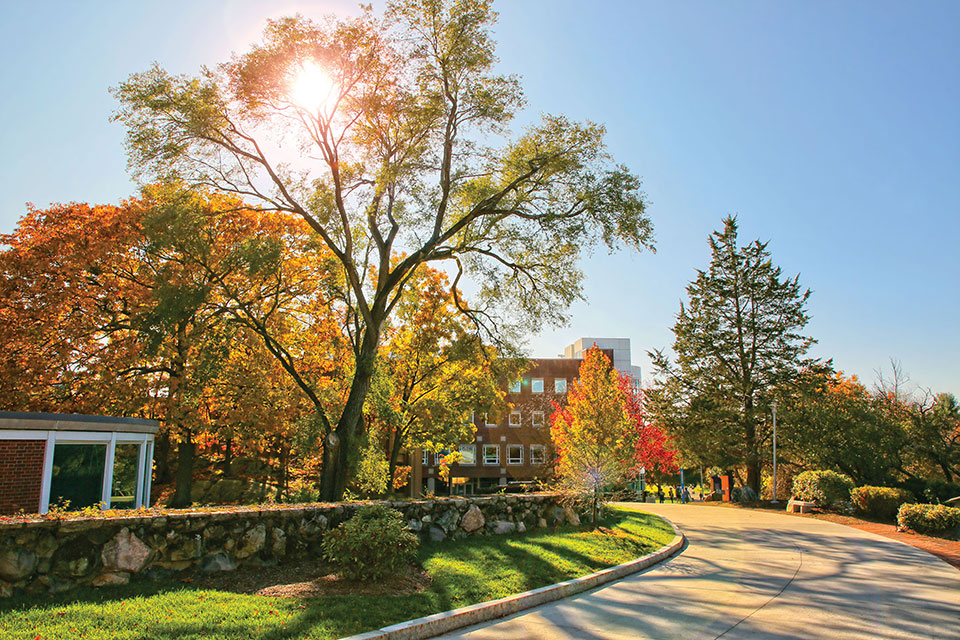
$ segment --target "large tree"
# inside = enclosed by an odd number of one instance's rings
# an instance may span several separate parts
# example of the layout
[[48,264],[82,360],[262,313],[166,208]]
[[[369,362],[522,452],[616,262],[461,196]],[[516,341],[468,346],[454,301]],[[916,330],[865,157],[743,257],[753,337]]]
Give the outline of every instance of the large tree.
[[[761,450],[770,440],[767,400],[772,390],[795,377],[813,340],[802,334],[809,318],[805,307],[811,292],[800,287],[799,276],[788,278],[772,262],[767,243],[756,240],[742,247],[738,245],[738,229],[735,217],[727,216],[723,221],[723,228],[710,236],[711,263],[687,286],[688,303],[682,304],[673,328],[675,363],[661,350],[651,352],[660,396],[656,404],[673,412],[672,426],[682,436],[690,429],[709,436],[707,444],[733,454],[746,469],[746,484],[760,492]],[[696,438],[681,438],[696,448]]]
[[137,174],[151,179],[175,177],[189,183],[240,196],[267,216],[286,213],[301,217],[334,257],[349,294],[346,318],[355,357],[350,390],[344,405],[331,407],[315,398],[317,418],[329,428],[323,449],[322,499],[339,499],[348,479],[348,462],[361,439],[363,406],[373,378],[382,331],[420,265],[446,263],[453,293],[466,277],[479,289],[472,305],[455,294],[455,303],[486,340],[510,338],[513,329],[563,321],[568,304],[581,294],[580,256],[598,244],[636,249],[651,246],[652,231],[639,179],[607,154],[603,126],[548,115],[511,142],[491,146],[507,138],[507,126],[524,101],[517,77],[495,74],[494,44],[488,30],[495,18],[490,0],[395,0],[381,20],[368,10],[356,19],[331,18],[320,24],[298,17],[270,21],[260,45],[199,77],[173,76],[158,66],[130,77],[114,91],[121,104],[115,117],[127,125],[130,163]]

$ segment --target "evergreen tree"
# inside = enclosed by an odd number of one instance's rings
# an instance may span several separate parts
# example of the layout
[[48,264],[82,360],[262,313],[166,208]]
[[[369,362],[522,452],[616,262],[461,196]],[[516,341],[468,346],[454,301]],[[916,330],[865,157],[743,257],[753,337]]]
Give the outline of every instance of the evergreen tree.
[[658,379],[649,404],[660,422],[675,434],[680,445],[708,464],[745,465],[748,485],[760,492],[761,451],[769,441],[767,402],[768,392],[794,378],[805,362],[804,357],[813,340],[802,333],[809,319],[805,306],[811,292],[800,287],[799,276],[785,279],[780,268],[773,265],[767,243],[758,240],[740,248],[737,243],[738,229],[735,217],[725,217],[722,230],[714,232],[709,239],[712,257],[708,269],[697,271],[697,277],[687,287],[689,302],[682,305],[673,328],[675,363],[660,350],[650,353]]

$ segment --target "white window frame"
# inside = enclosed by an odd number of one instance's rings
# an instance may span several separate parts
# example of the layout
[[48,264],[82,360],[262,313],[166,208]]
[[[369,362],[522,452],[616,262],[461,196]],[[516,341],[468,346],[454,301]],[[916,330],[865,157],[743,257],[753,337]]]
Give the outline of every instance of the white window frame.
[[[458,464],[462,466],[476,466],[476,445],[472,444],[461,444],[459,447],[459,452],[463,458]],[[470,458],[469,462],[465,452],[469,452]]]
[[[500,446],[496,444],[485,444],[483,447],[483,466],[499,466],[500,462]],[[488,460],[487,452],[491,450],[496,451],[496,456],[492,461]]]
[[531,423],[534,428],[542,428],[545,423],[545,417],[543,411],[532,411]]
[[430,453],[428,450],[424,449],[422,452],[421,462],[421,466],[425,467],[429,466],[429,457]]
[[554,381],[554,393],[567,393],[567,380],[564,378],[555,378]]
[[509,389],[509,393],[515,393],[513,394],[521,393],[522,387],[522,380],[518,379],[510,383]]
[[[524,453],[524,446],[521,444],[507,444],[507,465],[514,466],[518,466],[523,465]],[[519,448],[519,457],[512,457],[511,450],[515,450]]]
[[533,378],[531,381],[531,393],[544,393],[544,378]]
[[511,411],[509,418],[509,426],[515,428],[522,426],[522,413],[519,411]]
[[[530,465],[542,465],[546,464],[546,446],[542,444],[530,444]],[[537,462],[535,452],[540,452],[540,456],[541,460]]]

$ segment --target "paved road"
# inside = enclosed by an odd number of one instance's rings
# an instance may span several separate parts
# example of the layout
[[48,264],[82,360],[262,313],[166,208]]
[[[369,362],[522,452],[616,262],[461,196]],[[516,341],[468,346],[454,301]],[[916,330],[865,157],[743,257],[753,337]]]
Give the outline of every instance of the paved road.
[[929,554],[899,542],[830,522],[755,511],[699,506],[633,504],[669,518],[685,532],[689,544],[681,554],[645,572],[569,599],[549,604],[513,616],[444,636],[471,640],[506,639],[721,638],[728,640],[747,638],[791,639],[796,638],[913,638],[960,639],[960,571]]

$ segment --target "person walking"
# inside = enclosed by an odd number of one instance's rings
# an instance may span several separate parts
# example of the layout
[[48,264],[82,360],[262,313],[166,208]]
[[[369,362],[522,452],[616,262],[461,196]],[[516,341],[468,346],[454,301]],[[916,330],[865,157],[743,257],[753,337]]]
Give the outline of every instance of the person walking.
[[664,493],[661,486],[658,485],[657,492],[657,497],[659,501],[660,505],[664,503]]

